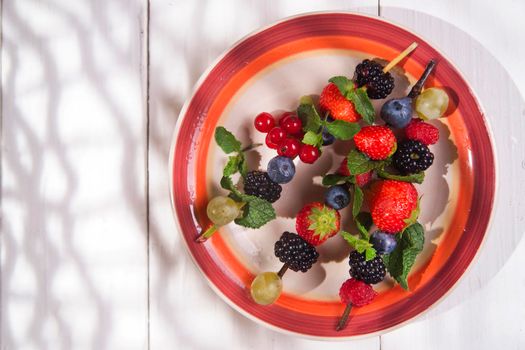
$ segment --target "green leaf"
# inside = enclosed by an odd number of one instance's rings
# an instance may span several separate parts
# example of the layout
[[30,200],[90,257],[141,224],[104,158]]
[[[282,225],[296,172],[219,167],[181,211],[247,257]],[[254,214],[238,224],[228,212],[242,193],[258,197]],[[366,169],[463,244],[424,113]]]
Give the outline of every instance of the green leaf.
[[326,127],[327,131],[331,134],[336,138],[342,140],[348,140],[352,139],[357,132],[359,132],[360,128],[359,124],[355,123],[351,123],[341,120],[336,120],[331,123],[327,123],[325,127]]
[[362,237],[364,239],[368,241],[370,237],[369,231],[373,223],[371,215],[367,212],[360,212],[354,219],[356,226]]
[[302,143],[315,146],[318,147],[318,146],[322,141],[322,135],[320,134],[318,134],[312,131],[307,131],[304,136],[302,140]]
[[246,177],[248,170],[248,166],[245,156],[244,158],[244,154],[240,153],[239,155],[241,159],[238,165],[238,169],[241,174],[242,178]]
[[421,224],[416,223],[406,228],[402,233],[398,234],[396,247],[392,253],[383,256],[383,259],[389,273],[405,290],[409,289],[407,278],[410,271],[415,261],[418,254],[422,251],[424,244],[424,230]]
[[354,84],[351,80],[344,76],[336,76],[329,79],[329,82],[333,83],[336,85],[343,96],[346,96],[349,91],[353,91],[355,89]]
[[365,254],[365,260],[370,260],[374,258],[377,254],[371,243],[367,240],[359,238],[345,231],[341,231],[340,234],[357,252]]
[[354,192],[352,210],[353,217],[356,218],[360,211],[362,206],[363,200],[363,192],[360,187],[356,184],[354,186]]
[[360,152],[355,149],[350,151],[347,157],[347,163],[349,171],[353,175],[357,175],[368,172],[368,171],[384,167],[386,163],[382,161],[376,161],[370,160],[367,156]]
[[231,177],[227,176],[223,176],[221,179],[220,184],[222,188],[230,191],[235,195],[237,199],[241,199],[239,198],[243,195],[242,194],[233,183]]
[[229,177],[239,171],[239,167],[241,160],[242,156],[236,155],[238,156],[229,156],[229,159],[223,170],[223,176],[225,177]]
[[367,94],[365,90],[361,88],[354,90],[350,90],[345,96],[353,103],[356,110],[362,117],[364,121],[368,124],[373,124],[375,117],[375,111]]
[[241,142],[235,138],[235,136],[229,131],[223,127],[220,126],[215,129],[215,138],[216,142],[223,151],[227,154],[234,152],[238,152],[241,151]]
[[341,183],[345,183],[349,182],[350,183],[354,183],[356,179],[352,176],[347,176],[336,174],[328,174],[323,177],[322,182],[323,186],[332,186]]
[[258,228],[264,225],[270,221],[276,218],[276,214],[274,209],[271,204],[267,201],[263,199],[253,196],[247,195],[241,195],[242,201],[246,203],[243,209],[243,215],[241,218],[235,219],[235,223],[242,226],[250,228]]
[[321,119],[314,105],[312,98],[309,96],[302,96],[300,104],[297,109],[297,114],[301,120],[303,126],[303,130],[306,132],[313,131],[311,132],[317,133],[322,125]]
[[378,176],[382,178],[396,180],[406,182],[418,183],[419,184],[423,183],[425,177],[425,173],[424,172],[420,172],[415,174],[407,175],[397,175],[391,174],[383,170],[378,170],[377,172]]

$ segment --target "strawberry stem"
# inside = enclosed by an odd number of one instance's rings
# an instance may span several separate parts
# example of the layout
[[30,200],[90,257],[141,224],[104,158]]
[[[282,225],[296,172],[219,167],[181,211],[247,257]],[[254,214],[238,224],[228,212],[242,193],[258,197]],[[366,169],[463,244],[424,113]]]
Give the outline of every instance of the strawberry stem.
[[391,61],[383,68],[383,72],[386,73],[390,70],[395,66],[403,59],[415,49],[416,49],[418,45],[417,42],[413,42],[412,44]]
[[340,331],[346,327],[346,325],[350,312],[352,308],[352,304],[347,304],[347,305],[341,318],[336,328],[336,331]]
[[412,98],[414,98],[418,96],[421,92],[424,86],[427,79],[433,70],[436,64],[435,60],[430,60],[425,69],[425,70],[420,78],[412,88],[407,96],[407,97]]
[[211,225],[211,226],[200,235],[199,235],[195,241],[198,243],[203,243],[215,233],[217,229],[217,226],[215,225]]
[[288,262],[287,264],[286,262],[282,267],[277,274],[281,279],[287,270],[289,266]]

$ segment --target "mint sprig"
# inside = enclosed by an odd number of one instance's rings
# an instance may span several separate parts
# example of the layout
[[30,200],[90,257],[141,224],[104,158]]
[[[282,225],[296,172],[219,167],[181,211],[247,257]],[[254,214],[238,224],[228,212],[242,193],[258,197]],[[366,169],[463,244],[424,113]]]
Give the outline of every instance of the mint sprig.
[[355,175],[362,174],[375,169],[381,169],[388,165],[388,161],[377,161],[371,160],[364,154],[353,148],[349,153],[347,157],[347,164],[350,174]]
[[356,184],[354,184],[354,191],[352,209],[353,218],[355,219],[359,213],[360,213],[363,201],[363,192],[360,187]]
[[361,239],[345,231],[341,231],[340,233],[343,238],[358,252],[365,255],[365,260],[367,261],[375,258],[377,254],[376,250],[374,249],[372,244],[366,239]]
[[392,253],[383,256],[383,260],[389,273],[400,285],[404,290],[409,290],[408,281],[407,281],[409,272],[414,264],[417,256],[423,249],[424,243],[424,230],[421,224],[415,223],[404,230],[404,231],[397,235],[397,243],[396,247]]
[[322,185],[325,186],[331,186],[344,183],[355,183],[355,176],[347,176],[336,174],[328,174],[323,177],[322,181]]
[[373,223],[372,218],[370,213],[366,212],[360,212],[354,219],[355,224],[363,239],[367,240],[367,242],[370,238],[370,236],[369,231]]
[[241,152],[241,142],[229,131],[225,127],[220,126],[215,129],[215,141],[224,152],[228,154],[235,152]]
[[249,195],[242,194],[241,198],[242,202],[247,203],[242,209],[243,213],[242,217],[235,219],[235,223],[242,226],[249,228],[259,228],[264,225],[268,222],[276,218],[276,213],[274,209],[271,204],[267,201],[258,197]]
[[406,182],[416,183],[420,184],[423,183],[425,177],[425,173],[424,172],[420,172],[415,174],[405,175],[399,175],[391,174],[381,169],[380,168],[377,172],[378,176],[382,178],[387,179],[396,180]]

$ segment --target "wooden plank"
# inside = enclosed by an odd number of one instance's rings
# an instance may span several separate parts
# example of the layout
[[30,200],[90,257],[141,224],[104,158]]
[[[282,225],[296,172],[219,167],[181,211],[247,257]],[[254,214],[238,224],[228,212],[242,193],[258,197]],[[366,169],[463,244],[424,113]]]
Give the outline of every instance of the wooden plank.
[[[381,0],[381,16],[409,27],[422,36],[427,38],[448,55],[464,74],[478,96],[492,127],[497,153],[499,182],[498,195],[491,229],[477,261],[457,287],[444,301],[419,320],[381,337],[382,349],[488,349],[496,347],[508,349],[519,349],[524,347],[525,301],[522,296],[525,291],[522,267],[525,262],[525,244],[522,240],[525,208],[524,189],[520,182],[524,178],[525,142],[523,135],[525,128],[525,104],[522,97],[525,92],[524,73],[519,62],[525,61],[525,47],[515,44],[525,42],[525,32],[516,29],[521,25],[520,14],[525,13],[525,4],[520,2],[503,1],[497,6],[489,5],[489,1],[461,1],[422,2],[395,0]],[[415,10],[432,13],[436,18],[424,13],[390,6],[410,7]]]
[[146,129],[144,66],[145,1],[72,1],[62,0],[39,2],[27,0],[5,0],[3,4],[2,33],[2,116],[2,226],[1,249],[2,272],[1,287],[1,349],[147,349],[147,264],[145,187]]
[[[209,287],[191,260],[182,243],[173,221],[168,191],[168,171],[167,164],[172,132],[177,116],[193,85],[211,62],[236,41],[253,30],[287,16],[309,11],[345,9],[356,9],[356,5],[363,6],[356,10],[373,14],[377,13],[377,1],[298,1],[289,0],[276,2],[231,0],[218,2],[195,1],[177,2],[163,0],[151,2],[151,29],[150,128],[149,169],[150,201],[150,248],[151,306],[150,313],[151,349],[213,349],[218,347],[236,349],[285,349],[289,348],[318,349],[318,342],[287,336],[271,331],[243,317],[224,303]],[[379,349],[379,337],[349,343],[335,343],[323,344],[324,349],[345,349],[352,345],[361,349]]]

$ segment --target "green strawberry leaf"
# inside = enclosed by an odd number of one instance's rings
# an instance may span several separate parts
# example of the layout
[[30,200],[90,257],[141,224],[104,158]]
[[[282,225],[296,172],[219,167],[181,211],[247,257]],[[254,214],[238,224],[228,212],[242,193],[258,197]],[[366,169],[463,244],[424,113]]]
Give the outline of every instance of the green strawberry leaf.
[[416,223],[419,216],[420,210],[420,203],[419,199],[418,199],[416,207],[411,213],[410,217],[404,220],[407,225],[406,229],[410,226]]
[[310,145],[317,147],[322,143],[322,134],[320,133],[318,134],[312,131],[307,131],[304,136],[302,140],[302,143]]
[[354,219],[356,218],[360,211],[362,206],[363,200],[363,192],[361,188],[356,184],[354,186],[354,194],[353,199],[352,212]]
[[300,104],[297,109],[297,114],[301,121],[305,132],[312,132],[317,133],[322,125],[321,119],[315,107],[313,100],[310,96],[303,96],[300,101]]
[[363,239],[367,240],[368,241],[370,237],[369,231],[373,223],[370,213],[366,212],[360,212],[354,219],[356,226],[360,233]]
[[359,132],[360,128],[359,124],[347,122],[342,120],[336,120],[331,123],[326,123],[325,127],[326,127],[327,131],[331,134],[336,138],[340,140],[348,140],[352,139],[357,132]]
[[215,129],[215,138],[216,142],[223,151],[227,154],[234,152],[241,152],[241,142],[235,138],[233,134],[225,128],[220,126]]
[[351,175],[357,175],[365,173],[371,170],[383,168],[387,163],[384,161],[376,161],[370,160],[367,156],[355,149],[354,149],[349,152],[347,159],[347,165]]
[[331,234],[335,232],[337,228],[337,224],[339,220],[338,216],[337,211],[325,205],[320,208],[314,206],[308,216],[308,220],[310,224],[308,229],[314,231],[315,235],[319,236],[320,239],[322,239],[327,235]]
[[383,259],[389,273],[400,285],[404,290],[409,290],[408,281],[407,282],[408,275],[415,261],[418,254],[422,251],[424,243],[424,230],[421,224],[415,223],[406,229],[401,233],[397,235],[397,245],[393,252],[387,255],[383,255]]
[[355,89],[354,84],[351,80],[344,76],[336,76],[329,79],[329,82],[333,83],[336,85],[343,96],[346,96],[349,91],[353,91]]
[[406,182],[416,183],[420,184],[423,183],[425,177],[425,173],[424,172],[420,172],[415,174],[407,175],[397,175],[391,174],[383,170],[378,170],[377,172],[378,176],[382,178],[396,180]]
[[272,220],[276,218],[276,214],[274,209],[271,204],[267,201],[263,199],[253,196],[241,194],[242,201],[246,203],[243,209],[243,213],[242,217],[235,219],[235,223],[242,226],[249,228],[259,228],[267,223]]
[[343,238],[358,252],[365,255],[365,260],[367,261],[372,259],[376,257],[377,253],[370,242],[367,240],[359,238],[345,231],[341,231],[340,233]]
[[223,176],[225,177],[229,177],[234,174],[238,172],[240,164],[243,159],[243,157],[239,155],[235,156],[229,156],[228,161],[223,170]]
[[375,111],[367,94],[365,90],[361,88],[353,90],[349,90],[345,96],[353,103],[356,110],[367,124],[373,124],[375,117]]
[[336,174],[328,174],[323,177],[322,182],[323,186],[332,186],[341,183],[354,183],[355,181],[355,177],[353,176],[347,176]]

